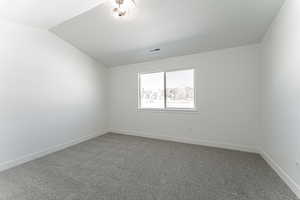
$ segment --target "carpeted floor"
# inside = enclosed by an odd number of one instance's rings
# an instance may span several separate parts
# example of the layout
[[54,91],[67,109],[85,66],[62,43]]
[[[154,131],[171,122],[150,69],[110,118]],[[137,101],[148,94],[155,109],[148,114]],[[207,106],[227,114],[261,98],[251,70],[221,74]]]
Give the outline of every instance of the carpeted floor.
[[296,197],[276,174],[259,155],[207,147],[155,140],[138,137],[120,135],[111,133],[64,150],[0,173],[0,200],[7,200],[139,200],[296,200]]

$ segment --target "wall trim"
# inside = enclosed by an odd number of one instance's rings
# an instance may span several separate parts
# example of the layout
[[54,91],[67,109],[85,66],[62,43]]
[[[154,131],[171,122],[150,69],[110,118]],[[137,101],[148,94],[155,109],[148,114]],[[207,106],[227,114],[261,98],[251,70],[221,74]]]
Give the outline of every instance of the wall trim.
[[149,133],[142,132],[117,129],[110,129],[107,131],[114,133],[122,134],[127,135],[137,136],[155,139],[165,140],[170,141],[183,143],[199,145],[219,148],[233,150],[260,154],[262,157],[269,165],[280,177],[295,194],[300,200],[300,186],[281,168],[279,164],[274,161],[269,154],[268,154],[264,151],[257,148],[232,144],[216,142],[215,141],[197,140],[192,139],[175,137],[163,135],[157,135]]
[[68,142],[51,147],[43,150],[39,152],[28,154],[19,158],[12,160],[6,162],[0,163],[0,172],[31,161],[45,156],[52,153],[62,150],[69,147],[83,142],[100,136],[105,134],[109,132],[127,135],[137,136],[155,139],[165,140],[170,141],[191,144],[213,147],[240,151],[260,154],[262,157],[274,170],[296,195],[300,200],[300,186],[281,168],[279,164],[274,161],[270,155],[260,148],[260,150],[252,147],[246,146],[237,145],[226,143],[222,143],[213,141],[201,140],[196,140],[187,138],[175,137],[163,135],[157,135],[149,133],[134,131],[115,129],[110,129],[106,131],[102,131],[78,138],[79,139],[74,139]]
[[45,156],[52,153],[65,149],[69,147],[83,142],[97,137],[103,135],[107,133],[107,131],[96,131],[98,132],[92,134],[75,139],[72,140],[68,142],[50,147],[38,152],[33,153],[25,155],[21,157],[1,163],[0,164],[0,172],[17,166],[28,162]]
[[274,170],[281,178],[289,187],[296,195],[300,200],[300,187],[288,174],[284,169],[280,167],[280,165],[276,162],[275,161],[268,153],[263,150],[260,150],[260,154],[263,158]]
[[227,143],[215,142],[217,141],[199,140],[181,137],[175,137],[164,135],[155,135],[157,134],[143,132],[126,130],[116,129],[109,129],[108,131],[113,133],[117,133],[127,135],[137,136],[155,139],[170,141],[182,143],[199,145],[213,147],[225,149],[241,151],[246,152],[254,153],[258,153],[257,149],[249,146],[245,146]]

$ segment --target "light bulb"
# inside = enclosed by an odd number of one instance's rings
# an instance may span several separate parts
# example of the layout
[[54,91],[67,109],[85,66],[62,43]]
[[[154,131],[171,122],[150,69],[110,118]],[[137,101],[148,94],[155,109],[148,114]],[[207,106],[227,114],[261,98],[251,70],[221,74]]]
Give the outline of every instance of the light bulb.
[[134,9],[136,5],[135,4],[135,0],[113,0],[113,15],[118,18],[126,16],[131,14],[132,10]]

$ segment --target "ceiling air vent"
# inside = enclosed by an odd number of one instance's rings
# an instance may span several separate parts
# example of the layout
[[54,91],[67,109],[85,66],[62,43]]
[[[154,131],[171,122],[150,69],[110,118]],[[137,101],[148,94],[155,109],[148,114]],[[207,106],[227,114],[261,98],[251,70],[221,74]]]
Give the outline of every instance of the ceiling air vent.
[[161,49],[160,48],[157,48],[149,50],[150,53],[155,53],[160,52]]

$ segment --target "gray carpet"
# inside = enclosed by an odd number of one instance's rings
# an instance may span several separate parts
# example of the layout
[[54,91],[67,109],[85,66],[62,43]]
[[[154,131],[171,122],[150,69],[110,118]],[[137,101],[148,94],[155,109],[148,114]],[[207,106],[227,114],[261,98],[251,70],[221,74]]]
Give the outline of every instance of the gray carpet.
[[7,200],[201,200],[296,200],[296,197],[276,174],[259,155],[228,150],[149,139],[138,137],[120,135],[111,133],[64,150],[0,173],[0,200]]

